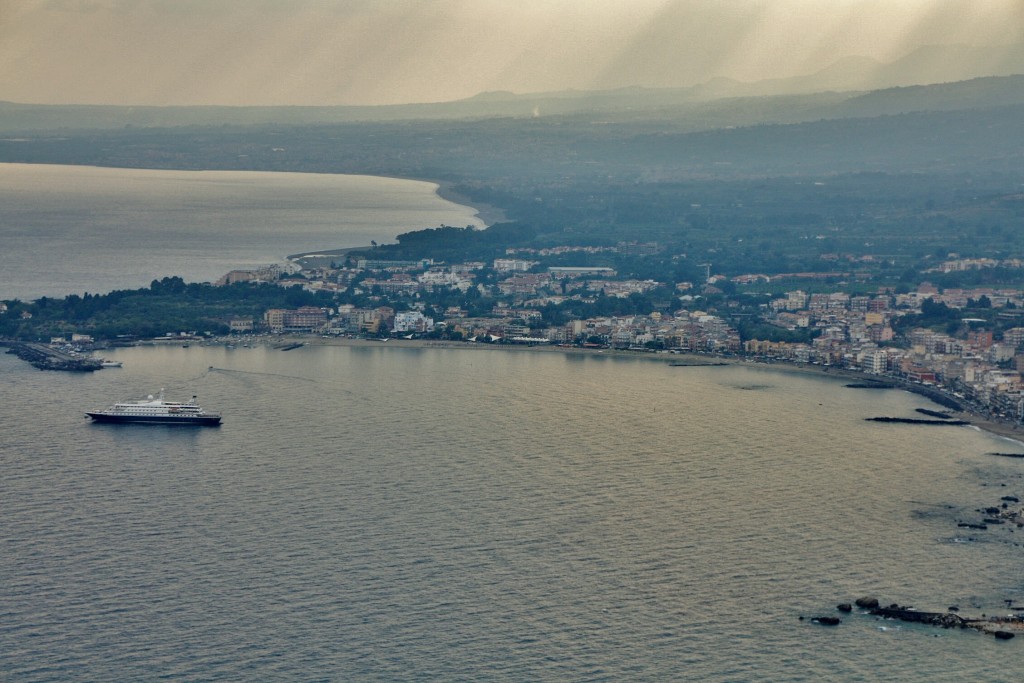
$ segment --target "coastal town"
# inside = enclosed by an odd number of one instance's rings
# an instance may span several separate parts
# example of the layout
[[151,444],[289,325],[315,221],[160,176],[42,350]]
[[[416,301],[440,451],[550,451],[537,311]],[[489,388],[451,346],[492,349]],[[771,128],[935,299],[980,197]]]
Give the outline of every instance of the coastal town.
[[[429,259],[406,261],[317,254],[297,257],[284,264],[227,273],[215,284],[260,283],[364,303],[267,309],[261,317],[232,317],[224,322],[232,334],[311,334],[324,336],[439,340],[482,344],[577,347],[649,353],[698,354],[855,371],[925,389],[981,416],[1016,425],[1024,420],[1024,294],[1018,289],[991,287],[941,289],[924,281],[912,287],[880,286],[873,292],[860,281],[851,292],[833,274],[718,275],[705,263],[704,281],[665,282],[620,277],[613,267],[546,265],[545,261],[608,251],[625,251],[631,255],[656,254],[660,245],[631,243],[611,247],[566,247],[537,250],[509,249],[503,258],[447,264]],[[1023,266],[983,259],[951,259],[935,267],[936,272]],[[565,313],[575,307],[609,310],[609,314],[580,317]],[[767,294],[763,286],[781,282],[783,288]],[[443,304],[454,296],[473,306]]]
[[5,408],[0,477],[0,682],[202,680],[459,681],[899,681],[907,683],[1016,680],[1024,638],[1024,0],[861,0],[439,1],[55,0],[0,3],[0,394]]
[[[166,338],[181,340],[196,335],[304,334],[338,338],[403,339],[502,345],[552,346],[643,353],[696,354],[860,372],[884,381],[898,381],[988,419],[1014,425],[1024,422],[1024,292],[1004,287],[940,288],[924,280],[914,285],[870,287],[870,276],[840,272],[737,275],[729,277],[714,272],[711,263],[702,263],[702,278],[677,282],[621,276],[614,266],[549,264],[657,256],[663,249],[658,243],[621,243],[614,247],[563,246],[544,249],[507,248],[501,258],[450,263],[433,259],[399,260],[361,251],[303,255],[256,269],[230,271],[211,286],[215,289],[233,286],[278,288],[308,296],[307,306],[265,308],[260,315],[222,315],[215,330],[167,330]],[[52,367],[69,368],[65,354],[93,342],[92,330],[87,325],[50,338]],[[1000,268],[1020,269],[1024,263],[952,258],[932,267],[933,274]],[[33,307],[19,302],[0,303],[0,317],[31,322]],[[28,354],[39,359],[39,338]]]

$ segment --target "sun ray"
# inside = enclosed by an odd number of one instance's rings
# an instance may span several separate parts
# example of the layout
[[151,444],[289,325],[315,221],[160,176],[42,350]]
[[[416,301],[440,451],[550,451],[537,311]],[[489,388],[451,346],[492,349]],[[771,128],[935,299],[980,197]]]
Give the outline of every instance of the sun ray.
[[970,72],[999,71],[998,60],[977,50],[944,60],[914,51],[930,45],[986,46],[1024,43],[1024,4],[1017,0],[899,0],[593,0],[134,0],[28,0],[0,4],[0,98],[11,101],[148,104],[371,104],[460,99],[486,90],[541,91],[640,85],[658,87],[693,85],[720,76],[751,82],[815,73],[848,56],[887,62],[903,58],[935,59],[923,72],[955,78]]

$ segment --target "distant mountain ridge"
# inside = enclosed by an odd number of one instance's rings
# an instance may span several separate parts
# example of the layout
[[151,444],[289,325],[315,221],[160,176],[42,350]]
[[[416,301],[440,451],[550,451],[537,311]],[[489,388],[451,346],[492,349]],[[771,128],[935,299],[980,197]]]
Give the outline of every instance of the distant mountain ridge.
[[980,78],[964,81],[923,86],[905,86],[873,91],[853,97],[842,104],[845,116],[873,116],[922,111],[949,111],[967,109],[999,107],[1024,103],[1024,75]]
[[936,45],[923,46],[890,63],[883,63],[869,57],[859,56],[844,57],[811,74],[781,79],[773,79],[738,85],[732,94],[739,96],[793,94],[833,91],[867,91],[914,85],[927,85],[1024,73],[1024,42],[1000,46]]
[[[650,88],[635,86],[609,90],[572,90],[519,94],[504,91],[486,92],[463,100],[439,103],[375,106],[228,107],[224,106],[153,107],[89,105],[33,105],[0,101],[0,132],[5,134],[45,130],[76,129],[154,128],[220,125],[294,125],[425,120],[448,120],[501,118],[574,117],[620,123],[654,121],[687,130],[699,130],[764,123],[790,123],[825,118],[880,115],[930,110],[950,110],[1024,104],[1024,70],[1024,43],[1000,47],[925,46],[887,65],[865,57],[847,57],[807,76],[747,83],[720,77],[695,86],[676,88]],[[935,82],[950,74],[958,75],[954,82]]]

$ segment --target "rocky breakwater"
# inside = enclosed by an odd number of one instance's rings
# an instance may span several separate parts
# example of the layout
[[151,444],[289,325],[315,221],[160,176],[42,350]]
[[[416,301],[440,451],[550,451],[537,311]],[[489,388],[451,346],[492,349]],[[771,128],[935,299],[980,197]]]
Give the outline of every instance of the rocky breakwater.
[[865,418],[866,421],[889,423],[925,425],[938,425],[961,426],[970,424],[968,421],[952,419],[930,419],[908,418],[880,416],[876,417]]
[[[948,629],[969,629],[992,635],[999,640],[1009,640],[1020,634],[1024,634],[1024,616],[1017,614],[1011,614],[1004,616],[989,616],[985,614],[975,617],[961,616],[958,606],[950,606],[946,612],[917,610],[913,607],[893,603],[888,606],[883,606],[876,597],[866,596],[857,599],[854,604],[863,610],[865,614],[881,618],[921,624]],[[839,611],[852,611],[852,607],[848,604],[838,605]],[[1012,601],[1007,601],[1007,605],[1012,605]]]
[[41,370],[58,370],[80,372],[91,372],[103,368],[100,360],[52,348],[43,344],[28,342],[9,341],[5,343],[9,348],[8,353],[16,355]]
[[1019,506],[1020,498],[1015,495],[1006,495],[1001,498],[999,505],[995,505],[976,509],[975,512],[980,515],[980,519],[972,520],[957,519],[957,527],[962,528],[980,530],[988,530],[990,526],[1002,526],[1011,532],[1024,528],[1024,507]]
[[[866,596],[857,599],[853,604],[845,603],[837,605],[836,610],[845,613],[852,613],[857,608],[861,609],[860,614],[881,619],[913,623],[947,629],[973,630],[990,635],[999,640],[1011,640],[1019,634],[1024,634],[1024,615],[1017,613],[1000,616],[989,616],[985,614],[973,617],[961,615],[957,606],[949,606],[946,611],[924,611],[896,603],[884,606],[874,596]],[[810,619],[811,623],[828,626],[837,626],[843,622],[838,616],[817,616]],[[1024,608],[1012,607],[1013,601],[1007,599],[1006,604],[1009,609],[1019,612]],[[801,616],[799,620],[803,621],[806,617]]]

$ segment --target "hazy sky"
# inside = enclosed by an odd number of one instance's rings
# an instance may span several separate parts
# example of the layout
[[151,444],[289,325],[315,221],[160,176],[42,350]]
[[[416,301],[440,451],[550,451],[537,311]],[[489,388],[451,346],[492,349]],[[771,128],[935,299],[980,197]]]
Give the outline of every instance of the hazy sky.
[[722,76],[748,81],[812,73],[843,56],[862,55],[889,62],[924,44],[1004,44],[1024,41],[1024,0],[0,0],[0,100],[43,103],[133,104],[381,104],[453,100],[492,90],[523,92],[629,86],[683,86]]

